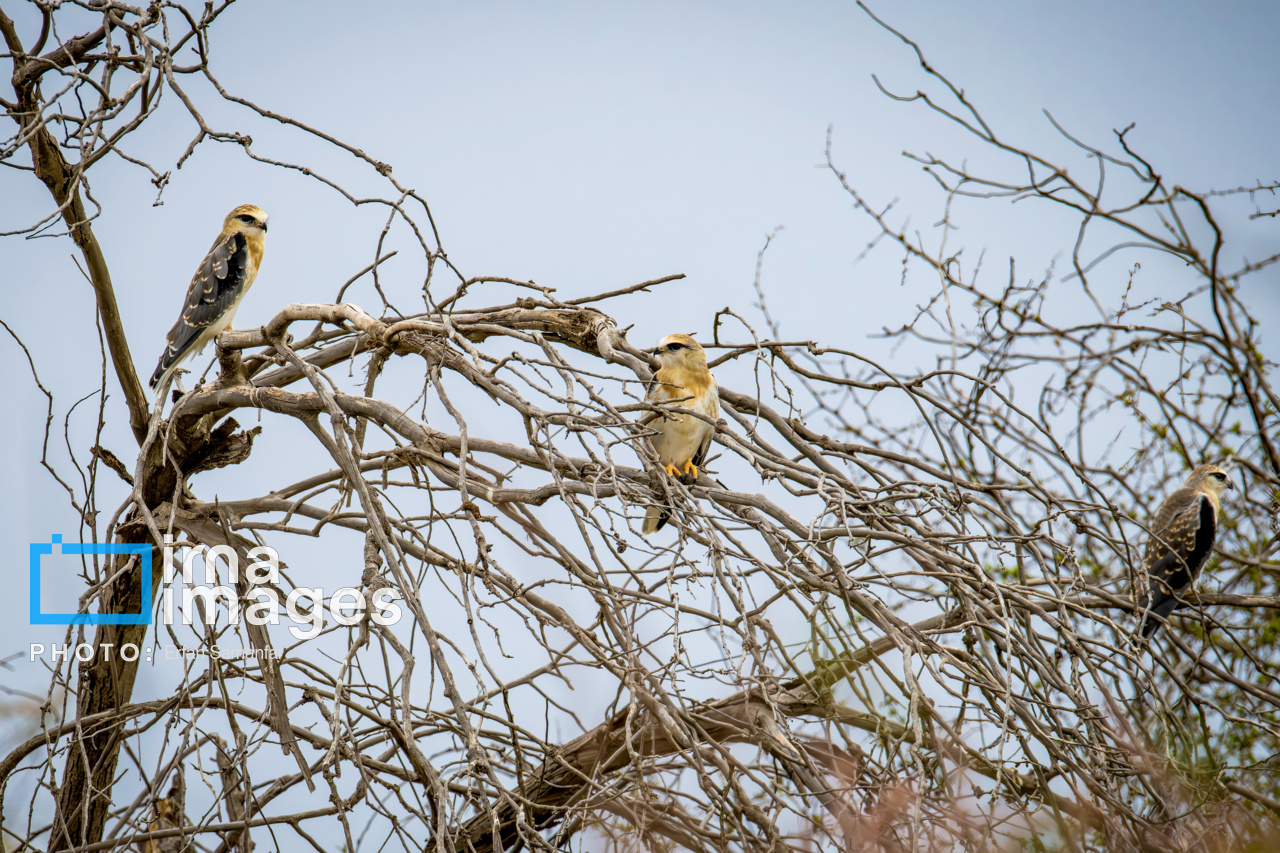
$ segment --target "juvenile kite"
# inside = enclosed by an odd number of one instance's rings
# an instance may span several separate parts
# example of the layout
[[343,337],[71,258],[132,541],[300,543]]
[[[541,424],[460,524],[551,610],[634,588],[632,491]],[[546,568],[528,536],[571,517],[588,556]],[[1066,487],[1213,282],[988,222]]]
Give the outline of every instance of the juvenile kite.
[[1144,566],[1151,584],[1141,606],[1144,615],[1141,630],[1142,638],[1150,638],[1171,613],[1188,605],[1180,595],[1193,585],[1210,556],[1215,540],[1221,493],[1234,488],[1223,468],[1206,464],[1195,468],[1183,485],[1164,501],[1155,518],[1144,556]]
[[262,259],[267,228],[267,214],[256,205],[240,205],[225,218],[221,232],[192,279],[179,318],[167,336],[167,344],[149,384],[154,389],[166,380],[183,360],[202,351],[221,332],[228,329],[242,300],[255,280]]
[[[709,422],[690,414],[658,416],[650,426],[658,433],[651,438],[662,466],[668,474],[690,485],[698,478],[698,466],[704,462],[715,430],[714,423],[719,417],[718,392],[716,383],[708,368],[704,350],[696,340],[686,334],[672,334],[664,338],[652,352],[660,365],[645,400],[651,403],[667,403],[707,416]],[[651,506],[647,511],[642,530],[645,536],[660,530],[669,518],[669,510]]]

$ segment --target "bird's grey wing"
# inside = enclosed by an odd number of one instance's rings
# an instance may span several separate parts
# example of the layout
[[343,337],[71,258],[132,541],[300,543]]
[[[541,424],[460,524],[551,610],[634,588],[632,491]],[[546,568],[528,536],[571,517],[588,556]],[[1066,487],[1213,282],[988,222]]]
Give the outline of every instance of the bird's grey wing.
[[[1182,501],[1177,493],[1160,509],[1148,543],[1144,560],[1150,586],[1143,607],[1158,616],[1166,616],[1184,605],[1178,596],[1193,582],[1211,553],[1216,533],[1216,514],[1212,502],[1202,494],[1192,492]],[[1148,617],[1142,628],[1143,636],[1152,636],[1159,622]]]
[[1215,510],[1208,497],[1197,494],[1194,499],[1172,514],[1165,525],[1156,525],[1149,541],[1145,561],[1153,592],[1159,589],[1177,591],[1189,585],[1195,578],[1211,552],[1216,532]]
[[708,394],[706,409],[706,413],[713,423],[708,425],[707,433],[693,457],[693,464],[699,467],[703,465],[715,434],[714,422],[719,418],[718,388],[713,378]]
[[702,467],[706,459],[715,434],[715,429],[714,425],[707,425],[706,435],[700,443],[691,458],[692,464],[698,467]]
[[203,331],[224,315],[231,307],[244,288],[249,258],[246,239],[241,232],[233,232],[219,237],[201,263],[189,286],[180,317],[166,337],[166,347],[151,380],[153,388],[166,370],[185,356]]
[[[699,446],[694,452],[691,462],[701,469],[706,459],[715,434],[715,424],[708,424],[709,428]],[[705,407],[707,416],[714,421],[719,418],[718,388],[713,379],[711,385]]]
[[698,468],[702,467],[708,454],[714,433],[714,429],[712,429],[696,450],[691,459],[692,464]]

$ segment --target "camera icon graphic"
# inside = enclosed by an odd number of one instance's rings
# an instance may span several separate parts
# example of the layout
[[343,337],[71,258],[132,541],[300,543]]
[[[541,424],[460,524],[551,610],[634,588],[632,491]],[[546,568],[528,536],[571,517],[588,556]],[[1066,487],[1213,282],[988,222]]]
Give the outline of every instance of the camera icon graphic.
[[[105,543],[63,543],[61,534],[52,534],[50,543],[30,543],[30,625],[148,625],[151,620],[152,576],[152,547],[147,544]],[[42,613],[40,608],[41,592],[41,559],[46,555],[53,556],[55,544],[62,555],[138,555],[142,570],[141,614],[125,614]]]

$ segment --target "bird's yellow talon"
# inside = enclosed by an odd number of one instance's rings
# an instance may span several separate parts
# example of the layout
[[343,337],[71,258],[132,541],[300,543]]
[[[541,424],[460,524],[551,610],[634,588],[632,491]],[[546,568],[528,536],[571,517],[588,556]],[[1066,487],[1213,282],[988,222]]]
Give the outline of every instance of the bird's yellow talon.
[[696,480],[699,474],[697,466],[693,464],[691,460],[685,463],[684,474],[692,474],[692,478]]
[[680,473],[674,464],[669,464],[664,466],[664,470],[669,476],[674,477],[678,477]]

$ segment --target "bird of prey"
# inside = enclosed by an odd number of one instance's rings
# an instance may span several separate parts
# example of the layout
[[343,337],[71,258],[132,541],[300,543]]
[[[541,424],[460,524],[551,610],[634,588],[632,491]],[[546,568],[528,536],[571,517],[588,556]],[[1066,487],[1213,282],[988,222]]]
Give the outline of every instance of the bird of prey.
[[207,344],[230,326],[238,307],[256,278],[262,260],[267,229],[267,214],[254,204],[236,206],[225,218],[221,232],[198,268],[189,286],[179,318],[167,336],[166,347],[150,380],[153,389],[163,384],[184,359],[203,351]]
[[[716,383],[707,366],[705,351],[697,341],[685,334],[670,334],[651,353],[657,360],[659,368],[646,396],[647,402],[660,404],[665,403],[690,410],[706,417],[709,421],[690,414],[656,416],[650,425],[658,433],[651,438],[660,463],[668,474],[690,484],[697,479],[699,465],[704,462],[715,430],[714,423],[719,416],[718,391]],[[669,518],[669,510],[654,506],[647,510],[642,530],[646,536],[659,530]]]
[[1146,639],[1152,636],[1167,617],[1176,610],[1188,606],[1180,595],[1193,585],[1210,556],[1215,540],[1221,493],[1234,488],[1223,469],[1214,465],[1204,464],[1195,468],[1184,484],[1164,501],[1156,515],[1144,555],[1144,566],[1149,579],[1149,588],[1141,605],[1143,616],[1141,636]]
[[[148,827],[152,832],[182,827],[184,822],[185,780],[180,766],[177,776],[167,796],[156,800],[153,807],[155,816]],[[144,853],[179,853],[188,847],[181,836],[171,836],[161,839],[148,839],[143,846]]]

